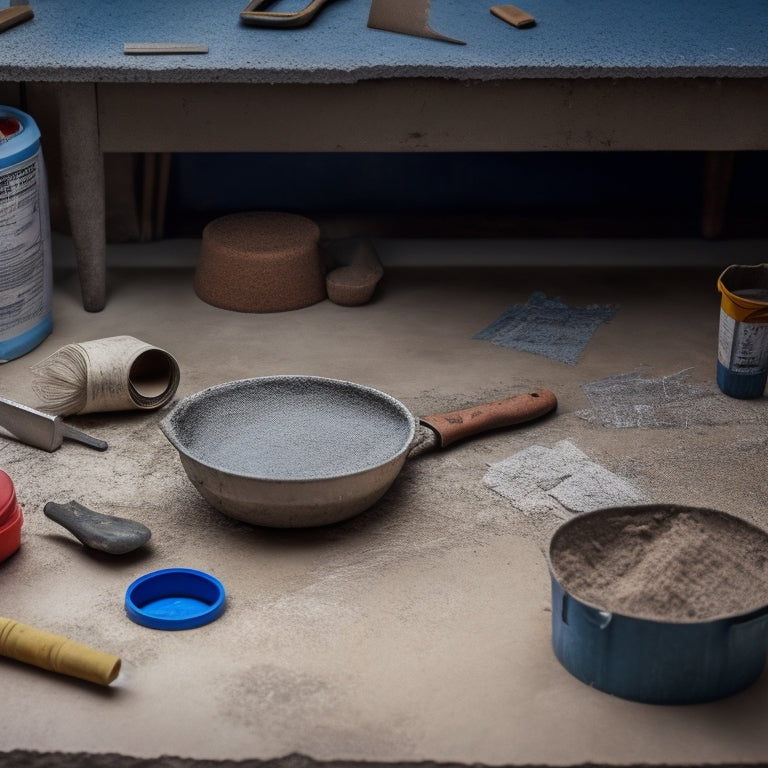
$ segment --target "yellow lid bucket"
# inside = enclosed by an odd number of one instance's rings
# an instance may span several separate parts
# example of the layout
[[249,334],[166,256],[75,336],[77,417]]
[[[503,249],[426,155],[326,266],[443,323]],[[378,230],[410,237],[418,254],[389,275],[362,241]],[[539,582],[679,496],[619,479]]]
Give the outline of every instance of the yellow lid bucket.
[[763,396],[768,372],[768,264],[752,265],[731,265],[722,272],[716,284],[721,296],[721,304],[718,349],[717,382],[724,393],[737,398],[753,398]]
[[768,322],[768,263],[757,265],[732,265],[725,269],[720,276],[717,282],[718,289],[721,294],[721,307],[731,317],[740,322]]

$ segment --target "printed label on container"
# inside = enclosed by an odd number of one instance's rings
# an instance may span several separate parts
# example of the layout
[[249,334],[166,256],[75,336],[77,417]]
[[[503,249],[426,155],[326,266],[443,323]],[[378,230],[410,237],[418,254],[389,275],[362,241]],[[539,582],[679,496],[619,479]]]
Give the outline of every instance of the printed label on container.
[[747,375],[763,373],[768,369],[768,323],[749,323],[737,321],[721,309],[718,344],[718,361],[732,373]]
[[49,313],[51,286],[47,276],[47,261],[50,242],[47,221],[48,217],[45,172],[40,151],[20,163],[0,169],[0,341],[7,340],[34,327]]

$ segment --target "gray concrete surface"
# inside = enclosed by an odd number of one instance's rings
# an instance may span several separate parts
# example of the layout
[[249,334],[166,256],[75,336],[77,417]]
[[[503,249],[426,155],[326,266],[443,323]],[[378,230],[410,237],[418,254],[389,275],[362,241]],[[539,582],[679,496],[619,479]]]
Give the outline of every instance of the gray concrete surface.
[[[652,707],[614,698],[582,684],[561,667],[551,652],[549,578],[544,554],[549,536],[563,518],[556,506],[521,511],[482,483],[488,466],[533,446],[551,448],[565,440],[650,500],[721,508],[767,526],[765,452],[768,435],[765,399],[741,403],[718,393],[714,380],[719,300],[715,284],[721,265],[632,268],[613,267],[388,268],[372,303],[351,309],[324,301],[305,309],[268,315],[239,314],[210,307],[194,296],[191,269],[110,269],[108,307],[96,315],[82,310],[76,274],[60,272],[55,286],[54,333],[37,350],[0,368],[0,394],[35,406],[30,366],[66,343],[127,333],[172,352],[182,368],[179,398],[225,380],[283,373],[308,373],[356,381],[386,391],[422,415],[544,386],[560,399],[557,415],[540,422],[488,435],[409,462],[386,497],[372,509],[345,523],[318,530],[270,531],[231,521],[208,507],[186,479],[175,451],[158,430],[160,411],[72,416],[70,423],[110,442],[104,454],[70,441],[52,455],[0,437],[0,466],[13,478],[25,516],[21,550],[0,566],[0,613],[123,657],[124,675],[106,689],[0,658],[3,765],[32,752],[85,755],[83,765],[109,765],[108,756],[213,760],[272,759],[298,753],[318,761],[443,762],[505,765],[756,764],[768,755],[764,714],[768,701],[768,678],[729,700],[689,707]],[[575,366],[472,338],[476,333],[537,290],[573,306],[616,304],[615,318],[600,326]],[[157,632],[128,620],[122,602],[129,582],[150,571],[174,565],[208,570],[223,582],[228,594],[224,616],[202,628],[179,632]],[[652,427],[617,427],[600,420],[581,385],[633,372],[648,380],[674,377],[690,390],[678,403],[687,417]],[[42,513],[46,500],[70,501],[148,524],[154,533],[148,549],[118,558],[90,553]]]

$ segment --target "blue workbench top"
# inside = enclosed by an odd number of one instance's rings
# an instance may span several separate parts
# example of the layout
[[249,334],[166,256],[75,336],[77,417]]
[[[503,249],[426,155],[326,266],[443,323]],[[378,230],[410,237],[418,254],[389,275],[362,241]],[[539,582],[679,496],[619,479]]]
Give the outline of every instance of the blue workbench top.
[[[296,29],[265,29],[241,25],[239,15],[248,0],[31,0],[35,18],[0,35],[0,78],[7,80],[60,82],[176,82],[345,83],[380,77],[439,77],[465,79],[619,77],[765,77],[768,73],[768,2],[764,0],[645,0],[641,4],[620,0],[525,0],[519,5],[538,19],[535,27],[517,30],[489,13],[493,0],[432,0],[430,24],[438,32],[467,42],[461,45],[367,28],[370,0],[337,0],[325,7],[309,26]],[[208,44],[208,54],[130,56],[123,53],[124,42],[191,42]],[[279,0],[270,10],[293,11],[304,7],[309,0]]]

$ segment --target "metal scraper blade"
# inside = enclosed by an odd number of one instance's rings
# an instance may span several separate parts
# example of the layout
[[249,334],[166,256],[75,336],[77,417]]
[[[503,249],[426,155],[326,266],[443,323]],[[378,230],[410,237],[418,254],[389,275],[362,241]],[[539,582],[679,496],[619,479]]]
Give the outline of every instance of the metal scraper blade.
[[62,444],[65,437],[102,451],[107,449],[108,445],[105,441],[93,437],[63,422],[60,416],[55,416],[0,397],[0,426],[23,443],[51,452],[56,451]]
[[430,0],[372,0],[367,26],[373,28],[404,34],[423,37],[463,45],[464,41],[445,36],[433,29],[429,24]]

